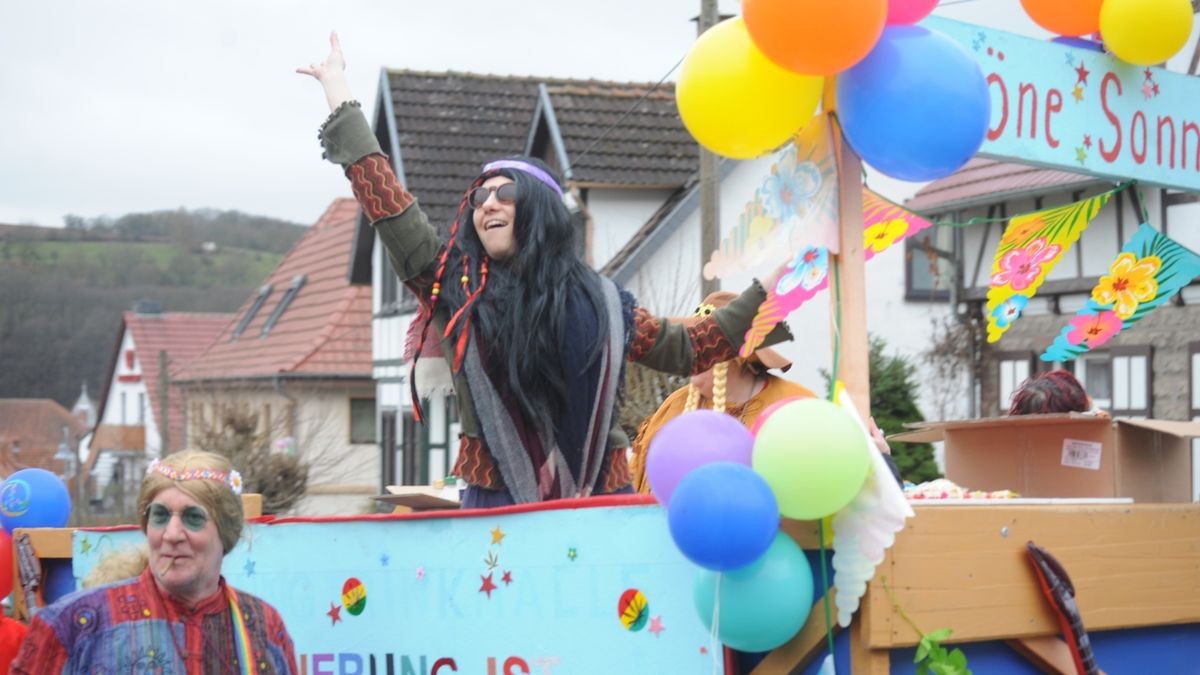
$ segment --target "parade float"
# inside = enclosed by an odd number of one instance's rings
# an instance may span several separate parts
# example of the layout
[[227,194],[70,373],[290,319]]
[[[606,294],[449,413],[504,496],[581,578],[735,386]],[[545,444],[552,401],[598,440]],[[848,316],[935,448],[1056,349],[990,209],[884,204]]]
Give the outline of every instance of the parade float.
[[[767,188],[749,198],[744,216],[705,269],[708,276],[791,261],[746,338],[749,351],[771,326],[820,291],[832,295],[834,401],[786,402],[753,431],[733,432],[702,411],[679,417],[652,446],[647,468],[656,496],[614,496],[494,509],[330,518],[256,518],[225,563],[225,578],[277,606],[287,623],[304,673],[445,675],[449,673],[733,673],[729,650],[767,653],[753,673],[855,673],[1196,672],[1200,657],[1200,507],[1190,500],[1190,424],[1066,419],[930,424],[908,438],[946,440],[948,478],[965,477],[982,490],[1017,489],[1022,499],[905,499],[868,440],[864,266],[873,255],[934,224],[864,187],[861,161],[896,179],[931,180],[953,172],[976,154],[1111,178],[1114,190],[1070,205],[1013,217],[994,260],[988,302],[989,338],[998,340],[1112,193],[1145,183],[1195,191],[1200,185],[1200,84],[1156,67],[1186,43],[1192,18],[1190,3],[1178,0],[1022,3],[1037,22],[1068,39],[1041,41],[928,15],[936,1],[745,1],[743,14],[702,35],[684,63],[677,92],[682,119],[701,144],[726,157],[746,159],[784,148],[763,184],[784,182],[806,209],[781,210]],[[1146,221],[1127,242],[1089,303],[1045,342],[1048,362],[1074,358],[1135,324],[1200,274],[1200,259]],[[106,553],[137,545],[143,535],[134,528],[91,530],[37,529],[38,490],[9,482],[0,498],[17,540],[13,577],[18,607],[29,609],[71,589]],[[1081,485],[1054,455],[1069,437],[1089,478]],[[1041,436],[1040,444],[996,441],[1022,432]],[[1053,479],[1039,482],[1027,468],[1038,461]],[[1102,29],[1104,45],[1081,38]]]

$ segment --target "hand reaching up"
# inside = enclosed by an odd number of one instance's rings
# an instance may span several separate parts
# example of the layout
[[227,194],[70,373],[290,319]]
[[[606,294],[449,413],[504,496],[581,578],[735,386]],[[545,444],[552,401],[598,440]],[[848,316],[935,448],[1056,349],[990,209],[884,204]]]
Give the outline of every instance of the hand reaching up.
[[330,40],[330,51],[324,61],[319,64],[313,63],[306,67],[300,67],[296,69],[297,73],[311,76],[321,83],[331,110],[336,110],[342,103],[353,99],[345,78],[345,60],[337,33],[331,31]]

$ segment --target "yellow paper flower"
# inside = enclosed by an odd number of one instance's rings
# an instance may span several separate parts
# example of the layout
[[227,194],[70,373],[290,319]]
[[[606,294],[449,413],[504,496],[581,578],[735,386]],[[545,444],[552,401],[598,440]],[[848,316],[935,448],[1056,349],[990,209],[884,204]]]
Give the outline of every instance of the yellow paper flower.
[[877,254],[885,250],[908,231],[908,222],[903,219],[894,219],[877,223],[866,229],[864,233],[864,248],[872,249]]
[[1135,313],[1140,303],[1149,301],[1157,297],[1158,285],[1155,276],[1161,267],[1161,258],[1152,255],[1139,259],[1129,252],[1121,252],[1110,268],[1110,274],[1101,277],[1092,294],[1092,299],[1102,305],[1113,305],[1113,310],[1120,319],[1127,319]]

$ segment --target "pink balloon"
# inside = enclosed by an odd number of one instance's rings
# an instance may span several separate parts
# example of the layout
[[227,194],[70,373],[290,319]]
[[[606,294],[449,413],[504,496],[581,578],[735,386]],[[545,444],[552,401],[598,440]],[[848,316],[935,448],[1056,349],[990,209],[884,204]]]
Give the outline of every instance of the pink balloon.
[[776,410],[789,403],[806,398],[807,397],[796,396],[783,399],[772,404],[765,409],[755,420],[751,427],[750,432],[752,436],[757,436],[759,429],[764,423]]
[[938,4],[938,0],[889,0],[886,25],[912,24],[917,22],[929,15]]

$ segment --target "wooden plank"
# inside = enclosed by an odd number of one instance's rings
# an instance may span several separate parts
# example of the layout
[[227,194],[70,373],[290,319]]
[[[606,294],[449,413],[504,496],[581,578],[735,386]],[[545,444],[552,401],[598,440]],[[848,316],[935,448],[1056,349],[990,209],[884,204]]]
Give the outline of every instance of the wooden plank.
[[262,516],[262,495],[255,493],[243,493],[241,497],[244,514],[244,519],[248,520]]
[[1074,660],[1069,647],[1062,639],[1050,636],[1027,638],[1007,641],[1008,646],[1022,655],[1031,663],[1046,673],[1057,675],[1077,675]]
[[14,539],[22,533],[28,534],[35,553],[38,558],[72,558],[72,536],[75,528],[17,528],[13,533]]
[[[819,521],[805,521],[782,518],[780,525],[780,529],[793,538],[800,547],[805,550],[818,550],[820,546]],[[829,548],[831,544],[827,543],[825,547]]]
[[[1061,561],[1073,580],[1084,625],[1091,631],[1200,622],[1200,504],[1136,504],[1132,505],[925,507],[919,506],[889,554],[888,583],[908,616],[925,631],[953,628],[953,641],[1013,639],[1057,634],[1059,627],[1039,588],[1025,554],[1025,542],[1033,540]],[[876,624],[894,613],[890,603],[872,603],[870,624],[875,626],[866,644],[871,648],[909,646],[919,641],[912,630],[895,616],[887,627]],[[869,586],[883,588],[880,573]]]
[[[827,632],[825,628],[824,599],[818,599],[803,626],[791,640],[774,650],[752,671],[750,675],[789,675],[805,666],[824,649]],[[830,604],[835,602],[836,590],[830,587],[828,595]],[[834,618],[833,631],[835,635],[841,631]],[[830,605],[831,618],[835,613],[834,604]]]

